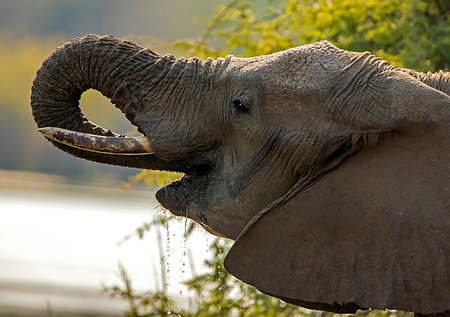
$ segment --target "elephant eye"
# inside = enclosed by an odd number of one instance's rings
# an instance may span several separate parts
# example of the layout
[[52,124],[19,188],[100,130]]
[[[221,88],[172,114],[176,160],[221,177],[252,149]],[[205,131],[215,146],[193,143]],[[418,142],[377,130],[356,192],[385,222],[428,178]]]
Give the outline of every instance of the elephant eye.
[[249,113],[249,111],[250,109],[246,106],[244,104],[240,99],[234,99],[232,102],[233,107],[233,111],[238,114],[241,113]]

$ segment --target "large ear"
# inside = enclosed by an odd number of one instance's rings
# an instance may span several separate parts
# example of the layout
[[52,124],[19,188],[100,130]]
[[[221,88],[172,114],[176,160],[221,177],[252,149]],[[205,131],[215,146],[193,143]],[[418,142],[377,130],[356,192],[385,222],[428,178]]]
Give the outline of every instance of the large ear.
[[335,169],[325,174],[312,185],[298,193],[293,192],[286,194],[286,199],[259,213],[243,231],[229,252],[225,261],[225,268],[239,279],[258,288],[262,292],[307,308],[353,313],[359,308],[396,309],[426,314],[450,311],[450,126],[449,122],[450,98],[440,92],[441,104],[448,104],[440,124],[418,130],[401,132],[389,136],[379,144],[370,146],[351,156]]

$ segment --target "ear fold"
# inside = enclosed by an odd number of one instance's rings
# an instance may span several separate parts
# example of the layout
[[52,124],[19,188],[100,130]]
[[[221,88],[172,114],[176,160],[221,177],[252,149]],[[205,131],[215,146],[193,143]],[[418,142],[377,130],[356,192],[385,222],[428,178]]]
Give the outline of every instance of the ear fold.
[[404,131],[412,128],[412,124],[419,124],[424,125],[439,122],[445,122],[448,127],[450,100],[448,95],[421,82],[409,75],[399,70],[391,69],[376,74],[371,77],[368,82],[368,92],[366,98],[371,100],[365,100],[372,108],[367,110],[374,113],[381,112],[383,108],[388,108],[392,121],[387,118],[381,118],[390,124],[390,128],[398,129],[396,131]]
[[339,72],[337,82],[330,93],[331,97],[327,108],[328,120],[337,124],[340,128],[355,131],[365,131],[369,133],[373,131],[387,130],[404,131],[411,128],[415,124],[423,125],[429,123],[434,123],[446,118],[448,123],[449,109],[449,97],[446,93],[433,88],[401,70],[394,68],[386,62],[368,53],[358,53],[342,51],[351,62]]
[[341,312],[355,312],[357,308],[394,309],[418,312],[426,314],[450,310],[450,195],[449,182],[450,142],[448,122],[445,126],[431,129],[418,135],[399,135],[391,137],[381,144],[364,149],[346,160],[336,169],[329,172],[311,186],[298,193],[288,193],[285,197],[293,197],[275,207],[262,212],[254,220],[241,234],[229,252],[225,261],[225,267],[233,275],[263,292],[304,307]]

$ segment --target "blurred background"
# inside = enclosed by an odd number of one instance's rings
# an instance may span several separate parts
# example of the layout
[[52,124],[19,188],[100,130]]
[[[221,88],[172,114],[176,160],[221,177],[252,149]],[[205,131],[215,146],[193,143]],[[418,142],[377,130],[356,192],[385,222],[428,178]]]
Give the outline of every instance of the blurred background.
[[[56,149],[38,133],[32,117],[29,98],[33,79],[42,62],[56,47],[73,38],[91,33],[112,35],[135,42],[163,54],[171,52],[176,56],[216,57],[231,54],[246,56],[265,54],[325,39],[342,48],[355,51],[369,51],[380,56],[396,66],[425,71],[450,70],[450,2],[446,0],[213,0],[0,0],[0,316],[122,316],[127,312],[132,316],[157,316],[171,313],[183,316],[294,316],[314,314],[266,296],[232,278],[223,269],[222,262],[229,243],[214,238],[185,221],[167,221],[171,217],[160,208],[154,198],[155,189],[176,176],[98,164],[75,158]],[[81,110],[91,121],[122,134],[136,134],[135,128],[99,92],[88,91],[82,95]],[[401,312],[374,312],[380,316],[410,316]],[[192,280],[187,285],[181,281]]]

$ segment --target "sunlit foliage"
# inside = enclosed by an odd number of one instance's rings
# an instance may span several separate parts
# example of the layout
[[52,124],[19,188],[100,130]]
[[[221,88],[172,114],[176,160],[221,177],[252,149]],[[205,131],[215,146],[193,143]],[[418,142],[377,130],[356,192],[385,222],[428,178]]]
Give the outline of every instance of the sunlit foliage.
[[433,71],[450,68],[450,24],[449,20],[450,2],[445,0],[293,0],[268,1],[272,4],[262,9],[258,1],[244,0],[234,0],[220,6],[217,14],[210,22],[200,39],[179,41],[176,45],[194,55],[209,56],[223,56],[231,53],[245,57],[266,54],[325,39],[342,48],[353,51],[369,51],[386,59],[395,65],[420,70]]
[[129,188],[136,183],[141,182],[148,186],[164,186],[181,178],[183,174],[172,172],[165,172],[150,170],[144,170],[134,176],[129,178],[129,181],[124,183],[123,186],[125,188]]

